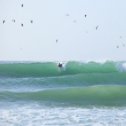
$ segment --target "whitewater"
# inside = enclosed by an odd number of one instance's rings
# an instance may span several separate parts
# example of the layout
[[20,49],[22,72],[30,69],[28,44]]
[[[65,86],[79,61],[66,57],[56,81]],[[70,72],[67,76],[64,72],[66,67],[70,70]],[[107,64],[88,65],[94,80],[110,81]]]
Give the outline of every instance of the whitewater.
[[126,61],[108,61],[100,63],[101,62],[84,62],[70,61],[68,62],[63,62],[63,67],[61,68],[57,67],[57,62],[0,62],[0,126],[38,126],[59,126],[63,125],[72,126],[125,126],[126,122]]

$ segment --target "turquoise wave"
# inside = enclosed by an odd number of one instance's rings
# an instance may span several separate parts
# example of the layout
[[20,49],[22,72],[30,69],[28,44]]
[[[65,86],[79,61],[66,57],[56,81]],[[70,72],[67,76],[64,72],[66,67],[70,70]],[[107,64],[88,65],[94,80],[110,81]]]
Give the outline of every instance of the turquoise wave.
[[62,64],[65,66],[63,68],[59,68],[57,64],[58,63],[52,62],[44,62],[42,63],[1,63],[0,66],[0,77],[38,77],[53,76],[70,75],[84,73],[113,73],[124,72],[123,69],[124,68],[120,65],[116,65],[119,64],[121,63],[111,62],[100,63],[92,62],[85,63],[79,62],[67,62],[66,64]]
[[0,92],[0,100],[9,101],[28,101],[34,101],[42,103],[45,102],[49,102],[51,105],[52,101],[54,103],[68,104],[73,105],[93,105],[114,106],[125,106],[126,104],[126,86],[88,86],[90,87],[76,88],[72,88],[56,89],[52,89],[40,91],[32,92],[10,92],[8,91]]
[[114,84],[122,85],[126,85],[126,74],[125,72],[121,72],[121,73],[116,72],[114,73],[85,73],[69,75],[60,76],[48,77],[37,77],[17,78],[0,78],[0,90],[10,89],[17,90],[25,88],[31,89],[30,88],[34,89],[45,88],[70,87],[86,86],[101,85],[116,85]]

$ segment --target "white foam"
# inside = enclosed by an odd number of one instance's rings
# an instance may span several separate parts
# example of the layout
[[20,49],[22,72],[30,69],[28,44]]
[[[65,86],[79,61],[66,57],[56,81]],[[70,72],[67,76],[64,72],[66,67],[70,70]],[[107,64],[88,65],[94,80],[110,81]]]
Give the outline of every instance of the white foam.
[[34,126],[51,126],[49,125],[56,126],[64,125],[71,126],[114,126],[125,126],[126,122],[126,108],[79,108],[69,107],[71,108],[63,107],[55,107],[53,108],[35,105],[27,105],[17,106],[5,108],[0,108],[0,126]]
[[121,72],[125,72],[126,70],[126,62],[121,62],[116,64],[117,69]]
[[123,63],[122,66],[125,71],[126,69],[126,63]]

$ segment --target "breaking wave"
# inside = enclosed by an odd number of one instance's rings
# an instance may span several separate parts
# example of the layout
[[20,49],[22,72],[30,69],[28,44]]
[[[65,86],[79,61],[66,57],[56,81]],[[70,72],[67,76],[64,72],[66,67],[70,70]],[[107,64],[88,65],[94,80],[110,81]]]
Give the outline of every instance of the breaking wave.
[[82,62],[68,61],[70,62],[65,63],[62,68],[59,68],[56,62],[52,62],[30,63],[1,63],[0,66],[0,77],[36,77],[53,76],[70,75],[84,73],[112,73],[125,72],[126,70],[126,63],[124,62],[107,62],[103,63],[91,62],[86,63]]
[[12,92],[6,91],[0,92],[0,100],[7,101],[28,101],[46,102],[52,103],[50,102],[59,103],[74,105],[94,105],[113,106],[122,106],[126,105],[126,87],[124,86],[89,86],[91,87],[87,87],[79,88],[81,87],[76,88],[72,88],[56,89],[51,89],[40,91],[22,92]]

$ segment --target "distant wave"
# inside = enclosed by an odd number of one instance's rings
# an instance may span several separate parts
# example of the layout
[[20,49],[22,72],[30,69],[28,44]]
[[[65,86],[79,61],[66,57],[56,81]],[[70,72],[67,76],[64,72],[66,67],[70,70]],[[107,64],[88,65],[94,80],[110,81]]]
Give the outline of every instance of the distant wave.
[[68,62],[63,64],[63,68],[60,69],[57,65],[57,63],[56,62],[52,62],[30,63],[16,63],[0,63],[0,77],[36,77],[53,76],[70,75],[84,73],[113,73],[124,72],[126,71],[126,67],[125,62],[103,62],[105,63],[91,62],[86,63],[80,62],[70,61]]

